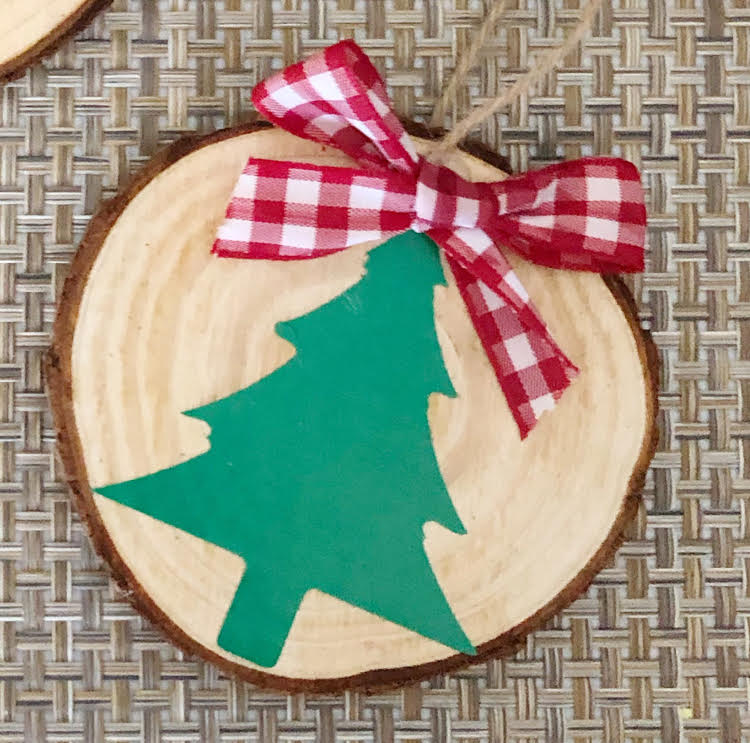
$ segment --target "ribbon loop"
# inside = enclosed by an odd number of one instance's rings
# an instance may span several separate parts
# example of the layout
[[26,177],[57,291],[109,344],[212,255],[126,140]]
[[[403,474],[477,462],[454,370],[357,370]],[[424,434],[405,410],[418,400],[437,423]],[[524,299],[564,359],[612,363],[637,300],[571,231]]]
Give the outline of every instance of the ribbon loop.
[[239,179],[213,249],[220,256],[281,260],[316,258],[368,241],[385,239],[408,229],[426,233],[444,250],[467,309],[523,437],[564,392],[579,371],[556,344],[500,246],[509,247],[529,261],[556,268],[601,272],[642,271],[646,215],[639,173],[631,163],[612,158],[588,158],[562,163],[493,183],[472,183],[448,167],[420,157],[390,105],[383,81],[368,58],[354,42],[344,41],[267,79],[253,90],[254,105],[274,124],[298,136],[336,148],[353,158],[361,167],[334,167],[251,158]]
[[499,215],[491,227],[501,242],[535,263],[556,268],[602,272],[641,272],[644,268],[644,250],[646,213],[639,173],[632,163],[614,158],[591,157],[561,163],[506,179],[492,185],[499,205]]
[[390,105],[384,82],[372,63],[357,44],[349,40],[344,40],[301,62],[294,64],[257,85],[251,94],[254,105],[273,124],[298,136],[331,146],[347,154],[361,164],[377,168],[390,168],[412,175],[416,174],[417,155],[412,142]]

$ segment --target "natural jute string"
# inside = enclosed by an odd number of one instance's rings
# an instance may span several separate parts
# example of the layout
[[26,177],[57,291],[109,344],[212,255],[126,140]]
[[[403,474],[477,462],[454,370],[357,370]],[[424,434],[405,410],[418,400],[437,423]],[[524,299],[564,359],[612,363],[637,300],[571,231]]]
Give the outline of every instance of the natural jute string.
[[[589,0],[583,9],[580,21],[561,45],[553,48],[544,53],[538,63],[497,96],[476,108],[450,130],[433,146],[433,153],[438,154],[456,148],[469,132],[503,107],[511,103],[524,94],[563,60],[568,53],[572,51],[592,26],[595,16],[602,4],[602,0]],[[457,88],[465,82],[467,74],[476,62],[480,51],[507,6],[507,0],[496,0],[484,21],[468,51],[460,60],[435,109],[431,122],[433,126],[439,126]]]
[[459,59],[455,69],[434,109],[430,124],[433,128],[441,125],[444,119],[446,111],[454,97],[456,89],[465,81],[470,70],[475,65],[480,52],[508,5],[508,0],[496,0],[475,36],[469,48]]

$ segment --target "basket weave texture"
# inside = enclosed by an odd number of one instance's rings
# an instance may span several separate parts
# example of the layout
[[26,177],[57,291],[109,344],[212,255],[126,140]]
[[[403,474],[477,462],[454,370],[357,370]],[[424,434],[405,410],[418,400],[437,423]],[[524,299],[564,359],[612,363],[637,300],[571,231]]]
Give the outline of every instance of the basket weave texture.
[[[750,4],[743,0],[616,0],[606,3],[590,37],[538,90],[489,122],[475,135],[510,158],[515,171],[538,167],[556,159],[612,152],[642,166],[650,216],[648,272],[630,282],[661,355],[661,438],[639,514],[624,545],[585,595],[528,640],[518,654],[410,688],[376,695],[290,696],[260,691],[221,676],[213,666],[182,655],[135,613],[109,579],[71,505],[54,452],[54,435],[41,370],[61,285],[90,215],[158,149],[186,132],[207,132],[251,118],[249,92],[259,78],[342,37],[355,37],[386,74],[397,111],[418,121],[429,117],[433,100],[485,12],[480,0],[115,0],[111,9],[54,56],[0,91],[0,740],[5,741],[312,741],[439,741],[734,742],[750,735],[748,684],[750,526],[746,514],[750,499],[750,169]],[[580,17],[580,0],[516,0],[456,103],[460,113],[514,79]]]

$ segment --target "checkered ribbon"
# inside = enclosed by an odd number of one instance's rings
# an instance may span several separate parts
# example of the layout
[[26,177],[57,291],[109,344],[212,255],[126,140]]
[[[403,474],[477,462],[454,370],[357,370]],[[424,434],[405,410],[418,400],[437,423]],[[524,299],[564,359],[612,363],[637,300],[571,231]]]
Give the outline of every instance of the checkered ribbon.
[[643,271],[646,215],[639,173],[631,163],[614,158],[587,158],[558,164],[493,183],[470,182],[449,168],[421,157],[390,106],[382,78],[362,50],[353,41],[343,41],[257,85],[252,98],[259,111],[276,125],[296,135],[338,149],[356,161],[358,167],[337,167],[251,158],[237,184],[213,249],[220,256],[280,260],[316,258],[371,240],[381,240],[409,229],[428,234],[444,251],[467,309],[524,438],[544,411],[552,408],[578,371],[555,343],[500,246],[513,250],[531,262],[557,268],[607,273]]

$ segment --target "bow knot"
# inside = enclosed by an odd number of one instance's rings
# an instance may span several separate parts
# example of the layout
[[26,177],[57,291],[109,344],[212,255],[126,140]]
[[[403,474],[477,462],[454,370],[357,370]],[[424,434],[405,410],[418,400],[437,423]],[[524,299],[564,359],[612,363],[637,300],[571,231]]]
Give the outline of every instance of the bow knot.
[[269,78],[254,89],[252,98],[258,110],[276,125],[296,135],[340,150],[357,162],[355,167],[336,167],[251,158],[238,181],[213,249],[220,256],[279,260],[317,258],[367,241],[382,240],[409,229],[426,233],[443,250],[475,328],[524,438],[544,411],[552,408],[578,371],[555,342],[503,252],[509,248],[531,262],[555,268],[603,272],[643,271],[646,215],[638,170],[629,162],[613,158],[587,158],[559,164],[492,183],[474,183],[449,168],[418,155],[413,143],[390,106],[384,83],[368,58],[353,41],[343,41]]
[[411,228],[418,232],[426,232],[434,228],[473,228],[490,225],[493,219],[499,215],[499,205],[493,191],[491,184],[479,183],[469,181],[448,167],[420,157],[416,184],[415,207],[415,221]]

